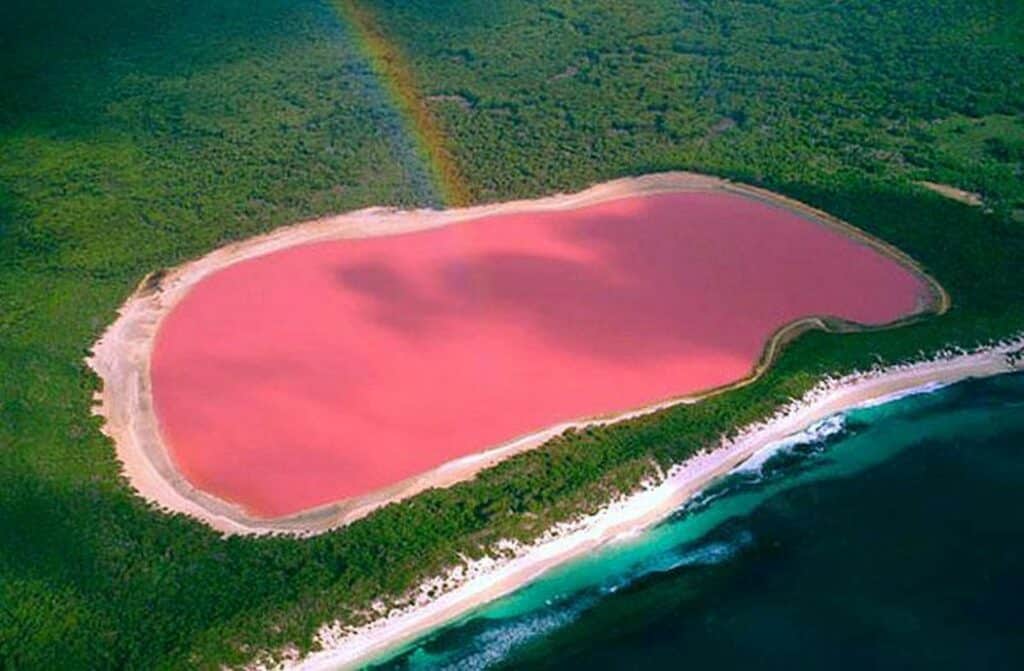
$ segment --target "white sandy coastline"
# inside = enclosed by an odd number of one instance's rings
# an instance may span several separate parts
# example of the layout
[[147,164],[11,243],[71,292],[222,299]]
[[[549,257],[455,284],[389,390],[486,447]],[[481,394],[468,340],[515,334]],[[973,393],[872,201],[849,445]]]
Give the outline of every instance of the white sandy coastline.
[[[611,181],[574,194],[457,209],[404,211],[374,208],[288,226],[264,235],[222,247],[203,257],[147,279],[123,305],[116,320],[95,345],[87,362],[103,380],[95,411],[104,418],[104,431],[112,438],[125,475],[138,493],[164,510],[188,514],[225,533],[264,533],[283,532],[304,535],[319,533],[350,523],[379,507],[427,489],[452,485],[512,455],[535,448],[567,428],[623,420],[673,404],[697,400],[707,393],[667,400],[658,404],[604,417],[578,418],[447,463],[431,471],[367,495],[330,504],[283,518],[263,519],[251,516],[241,507],[195,487],[183,477],[163,441],[151,397],[150,358],[159,323],[201,279],[230,265],[298,245],[352,238],[395,235],[457,224],[494,215],[575,209],[624,197],[688,191],[719,191],[739,195],[781,207],[834,228],[890,256],[917,273],[932,289],[931,305],[921,305],[921,311],[945,312],[950,302],[942,287],[902,252],[821,211],[773,193],[713,177],[683,172],[669,172]],[[822,319],[810,317],[785,326],[767,342],[765,356],[748,377],[717,392],[755,380],[771,361],[780,343],[807,328],[829,328]]]
[[672,469],[661,481],[648,483],[638,493],[611,503],[597,514],[557,527],[529,547],[505,542],[494,548],[498,557],[468,562],[425,584],[398,605],[389,608],[380,603],[380,617],[366,626],[353,628],[337,623],[323,626],[316,639],[322,649],[307,656],[285,653],[285,661],[256,663],[252,668],[315,671],[356,667],[402,645],[431,630],[532,581],[551,568],[621,538],[631,536],[661,520],[718,477],[738,467],[756,453],[827,418],[856,407],[891,401],[913,392],[926,392],[971,378],[992,376],[1024,369],[1024,334],[1016,338],[971,352],[946,351],[929,360],[867,371],[822,382],[800,399],[788,405],[768,421],[744,428],[739,436]]

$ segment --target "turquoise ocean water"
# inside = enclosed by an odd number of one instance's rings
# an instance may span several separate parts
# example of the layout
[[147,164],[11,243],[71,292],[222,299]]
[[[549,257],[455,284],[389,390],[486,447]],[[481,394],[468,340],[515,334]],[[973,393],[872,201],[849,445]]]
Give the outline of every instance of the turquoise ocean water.
[[827,419],[812,435],[747,464],[649,531],[560,568],[525,588],[433,633],[378,664],[379,669],[671,669],[687,667],[725,669],[1024,669],[1024,374],[965,383]]

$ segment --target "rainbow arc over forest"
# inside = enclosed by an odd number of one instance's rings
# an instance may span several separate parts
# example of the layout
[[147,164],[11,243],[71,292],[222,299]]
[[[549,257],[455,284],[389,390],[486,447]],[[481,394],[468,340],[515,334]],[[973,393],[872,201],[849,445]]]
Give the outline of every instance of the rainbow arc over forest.
[[338,12],[343,22],[351,28],[362,52],[393,102],[427,167],[430,177],[446,206],[464,206],[470,203],[469,190],[447,146],[445,135],[434,115],[424,101],[408,63],[398,47],[388,40],[371,11],[356,0],[333,0],[332,4]]

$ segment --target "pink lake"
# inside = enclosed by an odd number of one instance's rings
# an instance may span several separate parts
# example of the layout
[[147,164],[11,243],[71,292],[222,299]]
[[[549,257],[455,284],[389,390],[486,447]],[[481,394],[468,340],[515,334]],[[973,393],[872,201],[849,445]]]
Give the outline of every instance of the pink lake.
[[372,492],[448,462],[564,421],[626,410],[731,382],[750,373],[771,333],[805,315],[832,315],[865,324],[884,324],[914,311],[929,294],[921,279],[900,264],[834,230],[783,209],[723,191],[683,193],[630,197],[570,211],[500,215],[412,234],[321,243],[295,247],[233,265],[199,282],[167,316],[158,333],[151,364],[153,398],[163,437],[176,464],[192,484],[261,517],[276,517]]

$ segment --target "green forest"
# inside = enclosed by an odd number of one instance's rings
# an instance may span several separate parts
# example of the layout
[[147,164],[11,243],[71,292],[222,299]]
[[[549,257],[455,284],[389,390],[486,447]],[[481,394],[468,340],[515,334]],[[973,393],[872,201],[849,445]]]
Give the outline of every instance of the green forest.
[[[83,359],[127,296],[148,273],[181,263],[227,242],[315,216],[373,205],[441,206],[443,199],[409,130],[336,3],[328,0],[104,0],[78,6],[46,0],[10,0],[0,23],[0,397],[0,669],[220,668],[290,644],[307,649],[319,624],[337,618],[357,624],[374,598],[397,596],[465,555],[477,556],[501,537],[527,540],[638,485],[642,479],[714,443],[737,427],[768,416],[827,374],[993,341],[1024,329],[1024,4],[1011,0],[782,1],[778,0],[357,0],[410,67],[410,77],[438,123],[474,203],[577,189],[605,179],[671,169],[707,172],[779,191],[844,219],[908,252],[951,293],[951,311],[902,328],[854,334],[807,333],[788,346],[769,373],[747,388],[616,425],[570,433],[449,489],[429,491],[315,539],[223,537],[190,518],[160,512],[132,492],[91,409],[98,383]],[[980,208],[946,199],[918,185],[924,179],[980,193]]]

